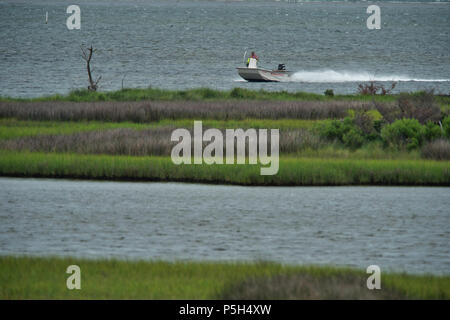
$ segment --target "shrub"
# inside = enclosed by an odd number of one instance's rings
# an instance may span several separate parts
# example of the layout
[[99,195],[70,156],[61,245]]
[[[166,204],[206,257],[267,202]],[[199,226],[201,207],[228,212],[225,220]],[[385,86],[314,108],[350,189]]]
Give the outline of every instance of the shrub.
[[374,125],[374,119],[370,113],[360,110],[355,113],[354,120],[355,125],[366,135],[370,135],[375,132]]
[[358,87],[358,93],[362,95],[375,95],[378,90],[378,88],[374,81],[371,81],[371,82],[363,84],[359,84]]
[[354,121],[351,117],[347,117],[342,120],[333,120],[327,121],[320,125],[319,130],[319,135],[329,140],[338,140],[346,146],[352,148],[357,148],[361,146],[366,141],[365,136],[362,130],[356,126]]
[[399,105],[388,104],[384,104],[374,101],[373,102],[377,110],[382,116],[382,118],[385,122],[390,123],[394,122],[396,120],[401,118],[400,113],[398,106]]
[[382,128],[381,133],[381,137],[383,141],[386,145],[401,148],[405,148],[405,147],[409,150],[416,148],[420,146],[424,138],[425,132],[425,128],[421,125],[417,119],[400,119],[402,120],[397,120],[391,124],[386,125]]
[[348,147],[355,149],[360,147],[364,144],[365,140],[361,133],[361,132],[354,128],[353,128],[348,131],[348,132],[344,134],[342,139],[344,144]]
[[434,95],[432,91],[423,91],[416,94],[401,94],[398,99],[398,106],[400,110],[400,116],[403,118],[414,118],[418,120],[422,125],[429,121],[436,121],[440,119],[441,115],[441,111],[439,107],[434,100]]
[[450,138],[450,116],[447,116],[447,118],[446,116],[442,122],[442,125],[445,137]]
[[428,121],[425,126],[424,129],[425,130],[424,135],[425,140],[430,141],[435,140],[441,137],[442,137],[443,134],[441,129],[440,126],[430,121]]
[[371,110],[367,110],[366,113],[372,117],[375,121],[382,120],[383,118],[381,114],[378,110],[374,109],[369,109]]
[[385,122],[382,120],[375,120],[374,123],[374,129],[378,136],[381,132],[382,127]]
[[[320,135],[325,138],[331,140],[336,140],[336,139],[342,142],[343,135],[349,130],[345,127],[347,127],[342,120],[329,120],[324,122],[324,123],[320,125],[318,130]],[[349,119],[348,117],[344,119]]]
[[444,139],[437,139],[437,140],[430,142],[429,142],[423,146],[421,151],[422,157],[429,159],[440,160],[450,160],[450,143],[448,140]]
[[327,89],[326,91],[325,89],[324,95],[327,96],[334,96],[334,91],[331,89]]
[[414,94],[402,93],[398,96],[397,105],[381,104],[374,101],[376,108],[381,114],[384,120],[390,123],[394,122],[396,120],[406,118],[413,118],[418,120],[422,125],[429,121],[438,121],[441,117],[441,111],[438,105],[436,104],[433,91],[423,91]]
[[362,95],[374,95],[379,94],[384,95],[389,94],[393,91],[396,86],[397,83],[395,82],[392,83],[390,88],[385,88],[383,84],[376,83],[375,81],[370,81],[369,83],[359,84],[358,87],[358,93]]

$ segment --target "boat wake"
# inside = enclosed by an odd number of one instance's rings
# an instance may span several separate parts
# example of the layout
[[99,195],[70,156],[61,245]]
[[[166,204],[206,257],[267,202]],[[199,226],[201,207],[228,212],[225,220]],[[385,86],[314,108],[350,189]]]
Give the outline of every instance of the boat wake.
[[297,71],[292,75],[290,80],[293,82],[325,83],[354,82],[367,82],[372,81],[385,82],[400,81],[409,82],[413,81],[420,82],[450,82],[450,79],[430,79],[412,78],[407,76],[395,75],[374,75],[373,73],[365,72],[343,72],[331,70],[318,70],[316,71]]

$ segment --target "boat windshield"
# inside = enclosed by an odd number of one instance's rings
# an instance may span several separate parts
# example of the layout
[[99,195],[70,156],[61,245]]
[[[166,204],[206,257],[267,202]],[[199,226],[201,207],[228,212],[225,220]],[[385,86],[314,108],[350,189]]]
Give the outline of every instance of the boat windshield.
[[248,68],[257,68],[257,60],[253,58],[250,58],[249,61]]

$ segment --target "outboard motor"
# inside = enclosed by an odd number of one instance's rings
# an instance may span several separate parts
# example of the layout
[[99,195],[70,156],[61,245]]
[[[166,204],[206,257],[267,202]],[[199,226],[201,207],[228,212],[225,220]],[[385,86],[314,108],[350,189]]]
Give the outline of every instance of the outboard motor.
[[285,64],[279,64],[278,66],[278,70],[282,71],[280,70],[286,70]]

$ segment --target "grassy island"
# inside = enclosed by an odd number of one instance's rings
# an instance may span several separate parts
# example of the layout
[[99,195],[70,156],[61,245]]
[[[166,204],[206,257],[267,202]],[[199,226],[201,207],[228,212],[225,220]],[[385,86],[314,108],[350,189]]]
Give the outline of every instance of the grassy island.
[[[266,262],[178,262],[144,261],[96,260],[72,258],[26,257],[0,257],[0,299],[450,299],[450,276],[412,275],[397,273],[381,273],[381,290],[368,290],[366,284],[369,274],[359,269],[322,266],[292,266]],[[67,290],[66,281],[69,276],[66,272],[68,265],[78,265],[81,271],[81,290]]]
[[[209,89],[196,89],[184,91],[150,89],[127,89],[111,92],[74,91],[67,95],[57,95],[30,99],[0,98],[0,176],[155,181],[168,181],[252,185],[300,186],[305,185],[413,185],[448,186],[450,182],[450,96],[436,96],[429,92],[421,92],[392,95],[324,95],[305,93],[254,91],[237,88],[229,91],[217,91]],[[280,161],[278,174],[271,176],[260,176],[259,165],[238,164],[228,165],[174,165],[170,157],[171,151],[176,143],[171,141],[171,133],[178,128],[185,128],[192,131],[194,120],[201,120],[204,128],[231,129],[280,129]]]

